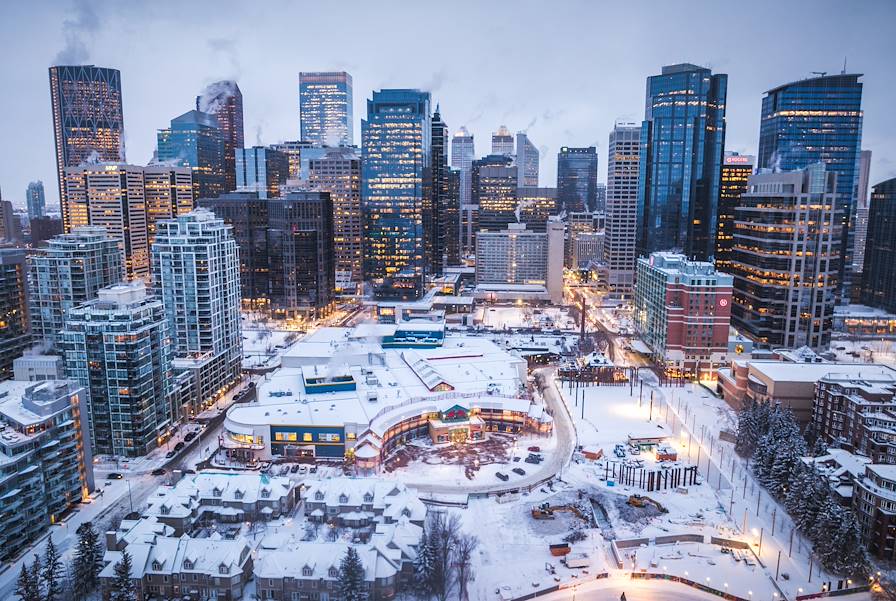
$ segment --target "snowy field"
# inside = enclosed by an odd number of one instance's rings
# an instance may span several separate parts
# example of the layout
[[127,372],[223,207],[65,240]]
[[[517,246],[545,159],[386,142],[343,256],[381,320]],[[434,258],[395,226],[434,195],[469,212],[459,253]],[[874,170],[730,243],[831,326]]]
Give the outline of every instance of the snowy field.
[[896,368],[896,341],[883,339],[873,340],[845,340],[836,338],[831,341],[830,351],[834,353],[836,361],[848,363],[876,363]]
[[243,360],[242,364],[244,369],[271,367],[279,366],[280,356],[290,345],[301,337],[300,333],[292,331],[271,329],[250,322],[251,326],[244,323],[242,334],[243,338]]

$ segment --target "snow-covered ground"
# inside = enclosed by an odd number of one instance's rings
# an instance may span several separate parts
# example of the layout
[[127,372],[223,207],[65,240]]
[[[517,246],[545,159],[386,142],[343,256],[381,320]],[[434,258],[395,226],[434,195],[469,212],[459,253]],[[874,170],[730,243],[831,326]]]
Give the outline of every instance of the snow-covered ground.
[[480,323],[485,327],[497,329],[526,328],[540,328],[548,330],[558,329],[565,330],[576,330],[576,324],[567,309],[556,307],[535,308],[522,306],[479,306],[474,313],[475,323]]
[[281,354],[294,342],[303,336],[299,332],[269,328],[263,325],[250,322],[251,325],[244,324],[242,333],[243,337],[243,367],[247,369],[276,367],[279,363]]
[[848,363],[877,363],[896,368],[896,340],[881,339],[871,340],[849,340],[836,338],[831,341],[830,351],[834,353],[836,361]]

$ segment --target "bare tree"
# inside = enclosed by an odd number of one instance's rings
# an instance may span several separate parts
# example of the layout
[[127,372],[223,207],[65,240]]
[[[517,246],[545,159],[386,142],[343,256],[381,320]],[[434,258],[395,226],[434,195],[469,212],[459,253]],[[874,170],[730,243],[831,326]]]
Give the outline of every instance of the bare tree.
[[430,516],[428,527],[429,541],[433,548],[433,555],[434,563],[432,577],[432,589],[438,601],[446,601],[451,594],[455,581],[452,576],[453,558],[458,539],[461,533],[461,522],[459,514],[447,514],[443,512],[432,512]]
[[459,601],[469,601],[468,587],[469,583],[474,577],[474,569],[473,556],[477,549],[480,542],[478,538],[473,534],[463,533],[458,536],[455,547],[454,556],[454,566],[456,573],[456,579],[458,587]]

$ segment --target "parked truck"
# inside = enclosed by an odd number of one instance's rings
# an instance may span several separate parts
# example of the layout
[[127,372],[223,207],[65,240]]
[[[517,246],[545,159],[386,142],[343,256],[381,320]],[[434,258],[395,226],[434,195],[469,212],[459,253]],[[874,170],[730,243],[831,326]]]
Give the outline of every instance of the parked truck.
[[560,560],[569,568],[587,568],[590,564],[587,554],[582,553],[568,554]]

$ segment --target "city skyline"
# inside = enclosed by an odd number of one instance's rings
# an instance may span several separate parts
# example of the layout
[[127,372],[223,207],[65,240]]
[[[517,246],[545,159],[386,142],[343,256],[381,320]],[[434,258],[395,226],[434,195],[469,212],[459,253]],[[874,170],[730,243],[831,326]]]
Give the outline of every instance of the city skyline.
[[[135,164],[147,164],[155,147],[155,132],[175,116],[192,108],[196,96],[210,82],[234,78],[243,90],[246,109],[246,144],[268,144],[298,138],[298,84],[300,71],[346,70],[354,77],[354,127],[358,132],[365,101],[375,89],[413,86],[432,93],[452,134],[463,125],[479,139],[480,152],[488,146],[492,132],[505,123],[511,132],[527,131],[542,155],[542,185],[553,185],[559,147],[598,145],[598,155],[606,151],[606,137],[617,118],[643,120],[644,79],[664,65],[689,61],[729,75],[726,149],[755,155],[758,145],[761,98],[768,89],[811,76],[816,69],[838,74],[847,55],[847,71],[865,73],[863,148],[872,149],[871,185],[896,175],[896,154],[884,141],[896,118],[886,107],[888,87],[886,58],[894,54],[894,42],[887,35],[873,35],[893,11],[886,3],[867,3],[845,15],[818,8],[805,28],[785,30],[806,52],[777,56],[772,41],[788,21],[806,18],[800,5],[776,7],[776,27],[758,27],[766,10],[738,16],[742,26],[727,29],[724,11],[707,5],[703,12],[720,27],[703,29],[710,39],[692,40],[686,35],[680,45],[649,44],[620,58],[613,52],[621,32],[588,28],[593,19],[572,17],[597,11],[586,4],[569,3],[548,15],[540,15],[536,3],[523,4],[511,19],[496,8],[483,7],[484,18],[470,21],[462,3],[443,14],[446,30],[462,26],[471,30],[468,45],[452,50],[452,61],[444,60],[443,42],[428,43],[401,65],[390,59],[398,42],[387,36],[372,46],[369,23],[383,23],[384,28],[412,27],[413,14],[386,24],[381,16],[360,4],[343,32],[346,41],[334,49],[327,31],[309,31],[307,36],[277,35],[292,20],[278,17],[290,11],[289,7],[255,9],[254,19],[267,26],[244,31],[215,27],[223,17],[193,5],[182,10],[203,12],[205,26],[187,36],[177,34],[189,19],[175,21],[163,8],[146,6],[123,8],[81,1],[75,5],[56,3],[39,15],[11,6],[0,30],[13,47],[20,48],[22,60],[4,67],[20,92],[0,100],[0,111],[12,116],[9,127],[14,138],[31,142],[5,150],[0,166],[0,181],[17,207],[24,206],[22,191],[31,180],[53,181],[52,129],[47,100],[46,66],[60,62],[113,67],[121,72],[128,158]],[[537,21],[544,34],[498,70],[480,62],[483,45],[499,21],[503,27],[524,29]],[[683,16],[645,7],[601,8],[601,13],[637,23],[641,40],[660,35],[666,25],[690,30]],[[176,60],[186,67],[166,74],[166,93],[160,95],[156,78],[146,76],[149,66]],[[579,60],[549,61],[551,53],[564,54],[586,35],[594,49]],[[61,31],[69,46],[37,44],[36,32]],[[261,58],[259,44],[266,37],[281,40],[285,52]],[[336,9],[315,7],[314,11],[303,10],[303,19],[330,22]],[[161,23],[177,43],[168,43],[139,33]],[[47,206],[54,211],[58,204],[56,186],[47,186]],[[126,38],[132,50],[125,54],[114,51]],[[552,33],[573,30],[556,45]],[[606,181],[604,160],[599,163],[599,181]],[[732,52],[732,48],[756,48],[755,52]],[[537,74],[536,79],[518,76],[523,71]],[[466,69],[467,59],[482,69]],[[602,83],[613,80],[612,94]]]

